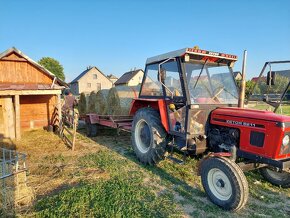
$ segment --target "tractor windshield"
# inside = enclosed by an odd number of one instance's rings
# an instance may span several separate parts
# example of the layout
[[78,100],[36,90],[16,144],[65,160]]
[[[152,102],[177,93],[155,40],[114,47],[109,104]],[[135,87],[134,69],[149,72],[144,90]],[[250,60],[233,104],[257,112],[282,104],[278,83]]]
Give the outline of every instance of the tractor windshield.
[[238,104],[238,94],[235,81],[234,81],[232,72],[230,67],[225,65],[223,66],[219,65],[216,63],[185,63],[185,67],[186,71],[188,85],[192,104],[198,103],[201,104]]

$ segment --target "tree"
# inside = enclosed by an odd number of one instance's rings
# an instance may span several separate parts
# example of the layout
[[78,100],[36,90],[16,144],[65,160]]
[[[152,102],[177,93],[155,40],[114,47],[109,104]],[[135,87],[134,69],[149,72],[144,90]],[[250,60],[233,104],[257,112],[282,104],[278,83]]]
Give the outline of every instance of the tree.
[[43,57],[37,62],[41,65],[47,69],[61,80],[65,80],[65,76],[63,70],[64,70],[62,65],[56,60],[52,58],[48,57]]
[[[250,94],[254,94],[250,92],[253,92],[253,89],[255,85],[255,82],[250,80],[248,80],[247,82],[246,80],[245,94],[245,98],[248,99]],[[258,87],[256,87],[255,89],[256,91]]]

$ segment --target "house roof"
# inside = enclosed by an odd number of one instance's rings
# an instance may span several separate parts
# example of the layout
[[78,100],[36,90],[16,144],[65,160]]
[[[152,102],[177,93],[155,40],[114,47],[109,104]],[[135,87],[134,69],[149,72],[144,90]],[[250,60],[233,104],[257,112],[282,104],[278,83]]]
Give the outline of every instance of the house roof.
[[1,59],[11,54],[11,53],[15,53],[27,60],[30,63],[47,75],[53,79],[56,78],[56,80],[59,84],[63,86],[68,87],[67,83],[66,83],[57,77],[52,73],[44,67],[30,58],[21,51],[18,49],[14,47],[12,47],[1,53],[0,54],[0,59]]
[[81,78],[91,70],[94,68],[97,70],[105,77],[110,81],[108,77],[101,71],[95,66],[92,67],[87,69],[80,74],[73,80],[70,82],[70,84],[78,82]]
[[115,85],[126,84],[140,71],[144,72],[143,71],[142,69],[138,69],[136,70],[127,72],[122,75],[115,83]]
[[242,78],[242,76],[241,72],[237,71],[233,72],[233,74],[235,79],[240,78]]
[[106,76],[110,79],[117,79],[119,78],[115,76],[111,74]]

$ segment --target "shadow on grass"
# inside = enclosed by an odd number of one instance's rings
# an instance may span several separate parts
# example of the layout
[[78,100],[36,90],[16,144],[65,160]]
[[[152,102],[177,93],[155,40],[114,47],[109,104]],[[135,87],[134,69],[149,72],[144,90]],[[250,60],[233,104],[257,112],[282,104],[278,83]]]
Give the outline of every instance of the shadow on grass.
[[[204,197],[206,196],[204,192],[196,188],[194,188],[184,181],[161,168],[157,164],[157,166],[144,165],[138,160],[131,146],[131,134],[126,132],[121,132],[120,135],[117,135],[117,131],[114,129],[109,129],[105,128],[99,130],[97,137],[91,137],[90,139],[101,145],[102,145],[116,152],[124,157],[140,166],[140,167],[149,171],[159,177],[166,182],[170,183],[173,185],[177,185],[181,186],[190,193],[194,193],[195,195]],[[77,132],[87,138],[85,131],[82,129]]]
[[[187,199],[187,203],[193,203],[198,209],[198,211],[206,211],[219,214],[220,215],[234,215],[229,212],[224,211],[215,205],[210,203],[206,198],[206,193],[199,188],[195,188],[181,178],[179,178],[172,172],[168,172],[164,169],[158,166],[151,166],[145,165],[139,162],[131,146],[131,137],[130,133],[121,132],[120,136],[117,135],[116,130],[110,129],[101,129],[96,137],[89,138],[99,144],[104,146],[116,152],[131,161],[137,164],[142,168],[149,171],[174,187],[174,191]],[[253,171],[246,174],[249,184],[251,197],[246,208],[238,213],[236,213],[244,216],[250,216],[252,213],[257,215],[261,214],[273,216],[282,216],[289,213],[289,209],[287,209],[287,203],[290,199],[285,192],[285,191],[278,187],[276,187],[263,180],[262,176],[259,173],[259,171]],[[86,137],[85,130],[79,130],[79,133]],[[286,202],[277,203],[277,198],[286,200]]]

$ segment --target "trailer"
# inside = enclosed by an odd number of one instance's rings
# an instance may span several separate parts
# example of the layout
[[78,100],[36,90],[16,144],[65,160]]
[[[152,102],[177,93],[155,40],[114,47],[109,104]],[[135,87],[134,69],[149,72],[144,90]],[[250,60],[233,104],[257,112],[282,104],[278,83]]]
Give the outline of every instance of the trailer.
[[98,127],[102,126],[117,129],[117,131],[123,131],[130,132],[132,127],[133,117],[134,116],[118,115],[101,115],[91,113],[81,117],[83,118],[81,119],[85,120],[86,124],[86,132],[87,136],[91,137],[95,137],[96,136],[98,131]]

